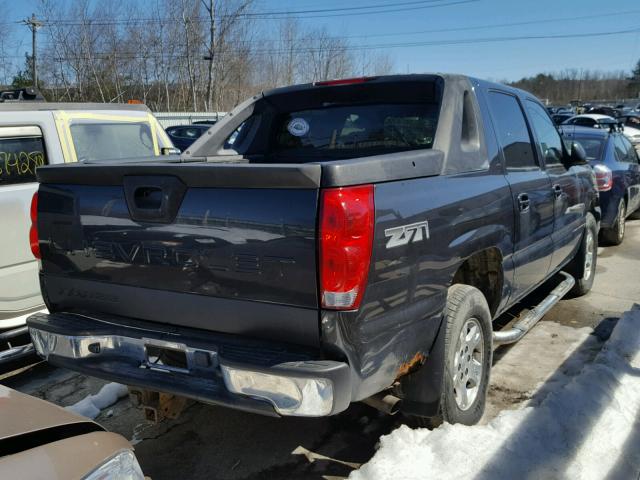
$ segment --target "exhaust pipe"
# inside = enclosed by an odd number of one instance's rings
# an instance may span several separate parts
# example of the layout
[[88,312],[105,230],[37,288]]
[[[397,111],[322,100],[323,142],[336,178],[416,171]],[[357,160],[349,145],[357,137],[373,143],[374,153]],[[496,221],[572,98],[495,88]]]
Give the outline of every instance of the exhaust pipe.
[[385,392],[381,392],[363,400],[362,402],[384,413],[391,415],[395,415],[399,411],[400,403],[400,399],[390,394],[386,394]]
[[572,276],[562,270],[560,274],[566,277],[544,300],[527,313],[525,317],[514,324],[511,329],[504,331],[499,331],[493,332],[493,342],[494,346],[514,343],[519,340],[562,298],[571,290],[575,284],[575,280]]

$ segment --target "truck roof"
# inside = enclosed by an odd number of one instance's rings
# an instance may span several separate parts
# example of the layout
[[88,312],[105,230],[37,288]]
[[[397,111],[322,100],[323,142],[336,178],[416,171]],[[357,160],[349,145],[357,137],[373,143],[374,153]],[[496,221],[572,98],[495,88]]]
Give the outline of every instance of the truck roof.
[[93,103],[51,102],[27,101],[25,102],[7,102],[0,103],[0,112],[9,111],[54,111],[65,110],[69,111],[73,110],[78,111],[106,111],[121,110],[151,112],[145,104],[140,104],[104,103]]

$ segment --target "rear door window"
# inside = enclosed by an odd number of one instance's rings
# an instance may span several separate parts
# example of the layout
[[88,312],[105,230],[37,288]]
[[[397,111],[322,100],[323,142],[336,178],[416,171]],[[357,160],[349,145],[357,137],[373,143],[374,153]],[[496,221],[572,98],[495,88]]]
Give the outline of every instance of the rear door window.
[[38,167],[48,164],[42,133],[39,127],[30,126],[28,127],[6,127],[0,128],[0,186],[36,182],[35,172]]
[[490,91],[488,97],[489,105],[498,138],[503,150],[507,169],[519,170],[524,169],[539,168],[534,155],[530,136],[521,106],[516,97],[512,95],[496,91]]
[[283,157],[302,157],[347,158],[432,148],[438,120],[438,105],[430,103],[379,104],[336,106],[295,111],[282,115],[277,119],[271,146],[271,153]]

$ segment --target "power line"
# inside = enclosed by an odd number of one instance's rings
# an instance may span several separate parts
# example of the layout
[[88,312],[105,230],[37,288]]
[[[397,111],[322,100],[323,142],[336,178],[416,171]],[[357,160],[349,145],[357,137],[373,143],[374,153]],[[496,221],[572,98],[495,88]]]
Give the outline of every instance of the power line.
[[[372,38],[415,35],[437,33],[441,33],[465,31],[489,29],[550,23],[573,21],[577,21],[589,19],[627,15],[640,13],[640,10],[629,10],[618,12],[579,16],[553,18],[551,19],[542,19],[517,22],[512,22],[493,24],[458,27],[424,30],[418,31],[370,34],[352,35],[332,35],[332,39]],[[237,40],[235,44],[252,45],[264,45],[264,40],[253,41],[249,40]],[[45,46],[51,47],[51,43]]]
[[[358,16],[419,10],[444,7],[478,2],[479,0],[423,0],[419,1],[372,5],[357,7],[348,7],[328,9],[285,11],[246,12],[235,15],[231,14],[221,15],[217,18],[225,18],[230,17],[254,20],[303,19],[341,17],[346,16]],[[165,17],[165,18],[136,18],[112,20],[89,19],[81,20],[49,19],[45,21],[48,26],[59,25],[85,25],[89,24],[93,26],[134,25],[149,23],[168,23],[183,22],[182,18]],[[191,22],[210,22],[211,18],[195,16],[187,19]],[[334,12],[317,14],[313,12]]]
[[[536,40],[562,39],[592,37],[618,36],[640,32],[640,27],[631,28],[615,31],[574,33],[543,35],[532,35],[504,36],[433,40],[425,41],[348,45],[339,47],[342,51],[352,51],[373,50],[393,48],[409,48],[425,46],[444,46],[489,43],[509,41]],[[62,61],[83,59],[87,60],[96,59],[108,59],[114,55],[122,59],[177,59],[184,58],[184,54],[170,54],[163,52],[153,52],[142,54],[138,52],[92,52],[91,56],[80,55],[76,56],[52,56],[57,61]],[[311,53],[324,51],[324,47],[295,47],[283,49],[257,49],[249,52],[250,55],[271,55],[295,53]]]

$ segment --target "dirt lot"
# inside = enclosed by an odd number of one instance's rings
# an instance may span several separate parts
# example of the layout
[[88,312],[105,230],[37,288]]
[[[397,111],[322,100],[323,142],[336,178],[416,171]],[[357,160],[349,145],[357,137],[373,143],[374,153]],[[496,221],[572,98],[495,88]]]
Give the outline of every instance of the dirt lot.
[[[372,456],[379,436],[388,433],[406,419],[399,417],[386,417],[364,405],[356,404],[341,415],[324,419],[270,418],[194,403],[176,420],[154,425],[145,422],[141,412],[124,399],[101,413],[96,421],[132,440],[144,472],[156,480],[181,478],[208,479],[330,478],[347,476],[355,465],[365,462]],[[594,290],[586,297],[561,301],[520,343],[510,347],[503,347],[496,352],[488,410],[483,421],[488,421],[502,410],[517,408],[527,401],[538,402],[565,376],[575,375],[585,361],[596,355],[619,315],[640,299],[640,284],[637,280],[640,267],[640,220],[628,224],[627,238],[622,246],[601,248]],[[70,405],[99,389],[104,382],[41,364],[0,380],[6,385],[62,405]],[[314,460],[310,451],[331,458]],[[535,302],[534,298],[524,302],[524,307]],[[292,454],[296,451],[308,454]]]

